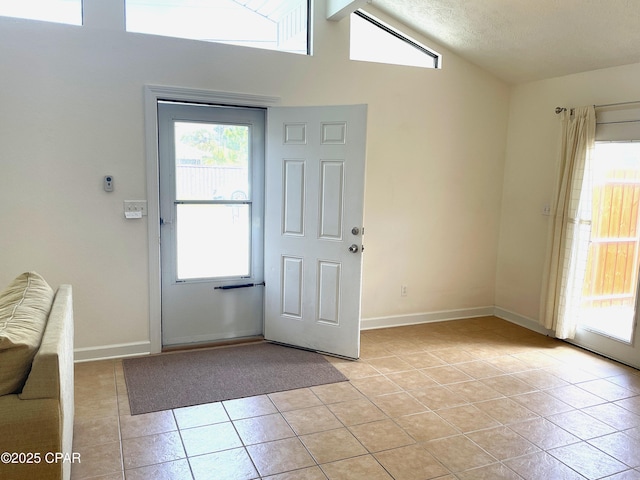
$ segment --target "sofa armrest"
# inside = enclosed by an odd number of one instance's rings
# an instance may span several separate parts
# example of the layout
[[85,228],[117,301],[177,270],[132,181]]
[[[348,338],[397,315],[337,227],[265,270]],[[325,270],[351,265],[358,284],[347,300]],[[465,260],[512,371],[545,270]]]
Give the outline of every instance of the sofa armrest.
[[22,391],[18,396],[23,400],[43,398],[53,398],[57,399],[70,395],[73,405],[73,359],[73,326],[72,289],[70,285],[61,285],[56,293],[43,335],[41,345],[33,360],[31,369]]
[[[47,321],[40,347],[33,360],[31,370],[21,393],[6,402],[18,402],[13,405],[34,423],[28,427],[29,421],[24,417],[23,428],[31,432],[16,433],[16,445],[23,441],[32,448],[42,448],[49,452],[71,453],[73,445],[74,401],[74,333],[72,287],[68,285],[61,285],[57,291]],[[47,465],[45,461],[37,466],[44,470],[30,469],[17,470],[8,478],[70,479],[71,465],[67,463]],[[34,434],[39,440],[31,438]],[[8,404],[4,407],[12,407]]]
[[59,434],[60,426],[60,405],[56,399],[42,399],[26,401],[20,400],[17,394],[0,396],[0,439],[0,452],[19,452],[49,452],[62,451],[61,438]]
[[57,399],[40,399],[24,401],[19,399],[17,394],[0,396],[0,452],[8,452],[12,454],[28,454],[33,461],[29,463],[0,463],[0,478],[15,480],[58,480],[70,478],[70,465],[57,462],[45,461],[52,453],[64,451],[63,440],[60,434],[61,425],[60,404]]

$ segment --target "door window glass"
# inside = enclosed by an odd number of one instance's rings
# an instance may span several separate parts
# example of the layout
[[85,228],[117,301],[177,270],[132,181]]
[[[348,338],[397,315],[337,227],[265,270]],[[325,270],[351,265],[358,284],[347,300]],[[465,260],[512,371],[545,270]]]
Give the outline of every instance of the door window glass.
[[249,196],[249,127],[245,125],[232,125],[191,122],[175,122],[176,189],[176,200],[247,200]]
[[227,204],[178,204],[176,213],[177,223],[177,275],[180,280],[202,278],[235,277],[248,277],[250,273],[250,222],[251,214],[249,205]]
[[207,278],[246,277],[251,276],[251,225],[250,142],[250,127],[246,125],[175,121],[174,128],[176,198],[176,232],[177,280],[185,280]]

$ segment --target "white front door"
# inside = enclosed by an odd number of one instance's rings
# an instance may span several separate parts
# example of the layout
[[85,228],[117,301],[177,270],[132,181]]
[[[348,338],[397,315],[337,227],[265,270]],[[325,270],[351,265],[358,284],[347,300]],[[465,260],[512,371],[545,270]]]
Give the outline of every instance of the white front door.
[[164,346],[198,343],[261,335],[263,330],[263,210],[264,162],[264,109],[158,102],[161,241],[161,298],[162,342]]
[[265,220],[265,316],[264,335],[267,340],[355,359],[359,354],[365,150],[367,105],[350,106],[269,108],[268,113]]

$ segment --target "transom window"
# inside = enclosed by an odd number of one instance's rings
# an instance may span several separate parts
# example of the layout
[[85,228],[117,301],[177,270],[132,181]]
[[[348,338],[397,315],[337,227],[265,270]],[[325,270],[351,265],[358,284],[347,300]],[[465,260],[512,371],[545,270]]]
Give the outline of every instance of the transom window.
[[430,68],[441,68],[441,55],[396,29],[362,10],[356,10],[351,16],[350,58],[354,60]]
[[308,35],[309,29],[308,0],[216,0],[126,0],[126,29],[130,32],[152,34],[245,46],[304,54],[308,53]]
[[82,25],[82,0],[0,0],[0,16],[4,16],[69,24],[74,25]]

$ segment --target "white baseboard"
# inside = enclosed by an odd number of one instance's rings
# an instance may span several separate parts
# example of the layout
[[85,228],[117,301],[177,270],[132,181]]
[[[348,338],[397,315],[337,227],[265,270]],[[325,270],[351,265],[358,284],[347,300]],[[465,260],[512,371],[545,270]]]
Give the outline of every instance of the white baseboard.
[[78,348],[74,350],[75,363],[118,358],[143,355],[151,353],[151,345],[149,340],[142,342],[137,342],[122,344],[118,344],[95,347]]
[[487,306],[485,307],[480,307],[464,309],[430,312],[394,316],[367,318],[361,320],[361,330],[367,330],[419,324],[436,322],[450,320],[454,320],[494,315],[494,306]]
[[[419,324],[487,316],[493,315],[536,332],[544,335],[553,336],[553,332],[545,328],[535,320],[496,306],[485,306],[472,308],[421,313],[392,316],[367,318],[361,320],[361,331]],[[149,354],[151,350],[151,341],[144,341],[122,344],[118,344],[95,347],[75,348],[75,362],[81,362],[119,358]]]
[[536,320],[496,306],[494,309],[493,315],[500,318],[528,329],[544,335],[554,337],[553,331],[549,330],[544,327]]
[[465,309],[430,312],[423,313],[362,319],[361,324],[361,330],[368,330],[393,327],[462,319],[486,316],[492,315],[546,336],[554,336],[553,332],[545,328],[536,320],[496,306],[487,306]]

